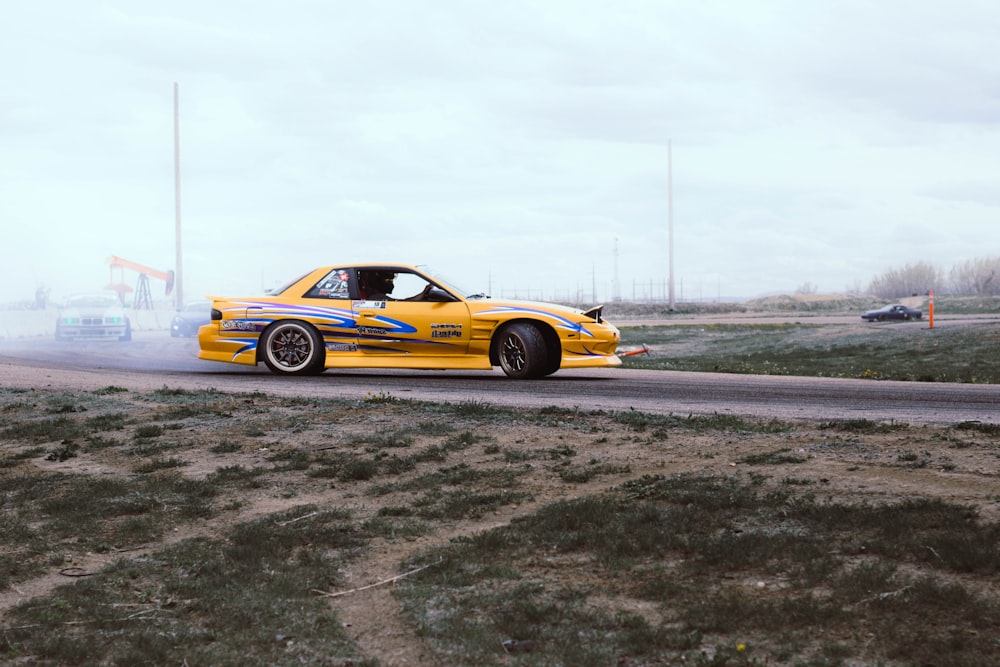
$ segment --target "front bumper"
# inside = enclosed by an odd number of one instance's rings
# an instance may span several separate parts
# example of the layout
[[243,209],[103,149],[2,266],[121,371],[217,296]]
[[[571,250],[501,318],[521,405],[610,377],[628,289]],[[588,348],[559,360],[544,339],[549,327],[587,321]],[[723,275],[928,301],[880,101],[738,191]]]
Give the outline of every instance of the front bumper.
[[56,328],[56,337],[63,339],[118,339],[125,336],[127,332],[127,325],[123,324],[119,325],[62,325]]

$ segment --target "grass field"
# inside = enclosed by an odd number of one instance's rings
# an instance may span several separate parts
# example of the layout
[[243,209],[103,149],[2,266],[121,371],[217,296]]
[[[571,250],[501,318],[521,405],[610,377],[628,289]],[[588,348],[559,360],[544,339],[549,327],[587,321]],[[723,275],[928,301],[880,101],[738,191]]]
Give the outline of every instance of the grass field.
[[622,348],[648,344],[653,348],[651,355],[639,355],[625,359],[628,367],[649,369],[777,375],[791,375],[933,382],[1000,383],[1000,328],[994,323],[930,328],[913,324],[902,326],[893,324],[853,325],[795,323],[785,324],[706,324],[691,325],[643,326],[622,327]]
[[[570,409],[513,410],[479,402],[423,403],[384,394],[337,400],[170,389],[139,393],[110,385],[94,392],[60,393],[32,387],[0,390],[0,663],[49,665],[411,665],[783,665],[807,667],[1000,664],[1000,424],[971,422],[935,427],[863,420],[813,423]],[[920,381],[997,383],[1000,379],[1000,331],[994,323],[943,327],[810,323],[683,324],[622,327],[623,347],[648,344],[653,352],[624,359],[627,367]],[[357,580],[355,572],[380,573],[386,578]]]
[[[980,665],[1000,663],[1000,523],[1000,425],[973,423],[931,428],[860,420],[814,424],[562,409],[514,410],[479,403],[425,404],[380,394],[352,402],[164,389],[139,395],[112,385],[97,391],[62,395],[28,388],[0,391],[0,530],[0,591],[8,600],[0,630],[0,661],[11,664],[82,665],[349,665],[416,664],[481,665]],[[351,583],[348,573],[371,562],[370,570],[399,574],[393,585],[369,590]],[[370,624],[364,634],[409,635],[403,649],[387,653],[377,639],[358,643],[356,627]]]

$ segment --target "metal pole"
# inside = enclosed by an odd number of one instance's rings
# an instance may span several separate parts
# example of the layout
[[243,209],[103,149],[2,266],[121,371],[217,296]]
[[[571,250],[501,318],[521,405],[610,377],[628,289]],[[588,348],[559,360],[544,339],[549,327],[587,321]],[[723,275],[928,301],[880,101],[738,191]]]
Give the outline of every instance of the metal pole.
[[618,238],[615,236],[614,249],[614,286],[612,299],[616,302],[620,301],[621,297],[619,275],[619,268],[618,261],[619,257],[618,248]]
[[669,274],[669,308],[672,312],[675,308],[674,273],[674,252],[673,229],[672,185],[672,149],[671,140],[668,139],[668,230]]
[[175,245],[176,259],[175,274],[176,306],[179,309],[183,307],[184,300],[183,291],[182,251],[181,216],[181,195],[180,162],[179,110],[179,90],[177,82],[174,82],[173,88],[174,94],[174,142],[175,184]]

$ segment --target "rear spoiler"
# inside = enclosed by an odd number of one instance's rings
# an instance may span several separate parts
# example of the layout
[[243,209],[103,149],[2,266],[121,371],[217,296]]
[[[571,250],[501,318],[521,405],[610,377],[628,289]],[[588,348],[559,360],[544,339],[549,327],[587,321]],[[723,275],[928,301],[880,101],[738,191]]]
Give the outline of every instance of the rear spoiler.
[[593,319],[598,323],[602,323],[603,319],[603,312],[604,304],[595,306],[583,312],[583,316],[589,317]]

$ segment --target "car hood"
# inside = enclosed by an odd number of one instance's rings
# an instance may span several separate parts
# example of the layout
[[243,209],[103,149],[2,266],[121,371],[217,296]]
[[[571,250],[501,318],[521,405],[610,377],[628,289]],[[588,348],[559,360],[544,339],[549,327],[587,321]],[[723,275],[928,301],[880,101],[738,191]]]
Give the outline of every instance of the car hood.
[[67,307],[59,310],[59,317],[64,318],[98,317],[107,318],[113,318],[115,317],[124,318],[125,314],[123,309],[119,307]]
[[517,300],[472,299],[467,301],[472,313],[479,316],[494,314],[499,315],[508,315],[512,313],[522,312],[527,315],[547,314],[569,320],[575,323],[603,321],[603,317],[597,320],[594,315],[603,307],[598,307],[584,311],[574,307],[548,302]]

